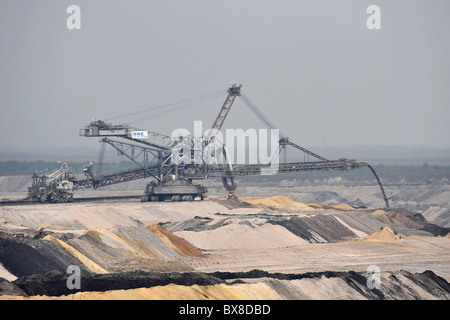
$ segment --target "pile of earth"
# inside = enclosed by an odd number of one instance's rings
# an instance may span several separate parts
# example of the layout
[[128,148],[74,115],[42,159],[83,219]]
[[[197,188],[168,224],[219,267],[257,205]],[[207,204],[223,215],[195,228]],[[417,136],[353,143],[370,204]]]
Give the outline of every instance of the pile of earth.
[[381,285],[376,289],[368,287],[368,274],[353,272],[325,272],[296,274],[270,273],[259,270],[254,270],[247,272],[218,272],[206,274],[198,272],[176,273],[162,273],[137,271],[114,274],[93,275],[81,278],[81,290],[67,288],[68,275],[56,272],[20,278],[11,283],[5,280],[0,280],[0,299],[16,299],[20,296],[35,299],[110,299],[116,297],[123,299],[279,299],[369,299],[375,300],[384,299],[437,299],[446,300],[450,299],[450,284],[444,279],[437,276],[431,271],[420,273],[412,273],[404,271],[390,272],[384,272],[381,276],[380,281]]
[[[267,187],[254,183],[253,186],[244,186],[238,187],[236,194],[244,198],[251,197],[272,197],[276,195],[284,196],[301,203],[335,206],[345,204],[355,207],[376,208],[385,206],[383,198],[378,186],[356,185],[352,186],[336,185],[310,186],[274,187]],[[444,227],[450,227],[450,185],[390,185],[384,187],[387,196],[391,207],[402,207],[420,213],[431,223]],[[31,183],[31,176],[0,176],[0,199],[24,198],[27,193],[27,188]],[[146,180],[136,180],[106,187],[95,190],[85,190],[77,192],[76,197],[100,195],[141,194],[146,184]],[[227,192],[222,188],[215,193],[223,196]],[[286,205],[286,209],[299,210],[294,206]],[[209,194],[213,195],[214,191],[211,187]]]
[[[0,278],[4,278],[0,284],[5,296],[14,292],[24,295],[47,297],[86,298],[130,297],[180,299],[188,298],[273,299],[394,299],[407,297],[413,299],[448,299],[448,283],[437,276],[442,276],[448,281],[448,269],[445,264],[448,256],[448,228],[431,224],[419,213],[405,209],[378,209],[356,208],[344,203],[328,204],[304,204],[283,196],[272,196],[267,198],[257,197],[226,199],[210,199],[199,202],[179,202],[147,203],[123,201],[92,203],[48,204],[28,206],[0,207]],[[372,255],[374,263],[384,263],[383,279],[384,291],[378,293],[367,289],[361,256]],[[67,266],[76,265],[81,271],[82,291],[75,293],[67,288]],[[396,240],[397,233],[403,237],[425,235],[425,239],[407,240],[399,244],[389,244],[394,256],[386,255],[387,242]],[[402,264],[397,258],[419,261],[416,257],[407,255],[420,251],[422,264],[417,268]],[[326,263],[319,266],[315,250],[333,257]],[[286,273],[269,273],[259,270],[246,273],[222,273],[213,271],[247,271],[254,268]],[[311,252],[312,258],[299,265],[299,252]],[[237,268],[240,261],[251,261],[247,264]],[[338,264],[341,256],[348,264]],[[434,272],[417,273],[429,269]]]
[[352,240],[357,241],[378,242],[389,242],[402,240],[404,239],[404,235],[399,234],[391,229],[387,227],[385,227],[381,229],[373,232],[367,236],[360,238],[356,239],[352,239]]
[[[444,236],[449,233],[449,229],[429,223],[421,214],[404,209],[388,209],[382,210],[358,209],[339,211],[318,208],[314,209],[310,208],[302,214],[295,214],[276,211],[261,211],[257,213],[245,214],[234,213],[230,214],[217,213],[209,216],[198,216],[182,221],[160,223],[166,230],[184,239],[196,247],[204,250],[244,248],[248,249],[281,247],[311,243],[334,243],[364,236],[383,227],[388,227],[405,235]],[[269,199],[265,203],[271,203],[273,199]]]
[[[332,206],[338,206],[341,204],[346,204],[356,208],[380,208],[385,207],[383,197],[378,186],[367,186],[363,185],[359,186],[295,186],[287,188],[283,187],[264,187],[255,185],[251,187],[244,187],[240,188],[238,194],[244,198],[253,196],[264,197],[270,197],[274,195],[283,195],[301,203],[310,204],[316,204]],[[391,208],[405,208],[411,211],[420,213],[431,223],[444,227],[450,228],[450,184],[442,185],[394,185],[384,186],[385,191]]]
[[67,266],[74,265],[79,266],[83,275],[99,274],[136,269],[158,271],[189,271],[193,269],[182,262],[183,257],[204,257],[204,255],[188,242],[168,232],[158,225],[151,225],[146,227],[117,226],[107,229],[87,230],[79,235],[65,232],[54,232],[47,230],[22,229],[11,233],[0,231],[0,265],[3,269],[0,275],[10,279],[53,271],[66,272]]
[[388,208],[390,209],[366,210],[360,210],[354,211],[349,214],[344,214],[334,217],[337,217],[351,227],[364,232],[369,233],[385,226],[387,226],[396,231],[409,235],[445,236],[450,232],[450,228],[444,227],[431,223],[425,219],[423,215],[408,209],[402,208]]

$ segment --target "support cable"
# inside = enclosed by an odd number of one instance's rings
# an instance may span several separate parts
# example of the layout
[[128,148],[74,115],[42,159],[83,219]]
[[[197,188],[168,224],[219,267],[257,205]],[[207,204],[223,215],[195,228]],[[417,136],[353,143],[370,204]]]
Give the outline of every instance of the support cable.
[[189,103],[198,103],[197,100],[202,100],[202,99],[215,97],[221,94],[223,94],[223,90],[220,91],[188,99],[183,100],[176,102],[155,107],[153,107],[142,110],[129,113],[116,116],[109,118],[109,120],[113,120],[121,118],[129,117],[135,115],[153,111],[167,108],[172,107],[179,105],[185,105]]
[[[240,96],[241,98],[245,103],[248,108],[261,120],[262,120],[269,129],[276,129],[276,128],[272,123],[262,112],[255,104],[251,102],[249,98],[242,92],[241,92]],[[280,135],[281,137],[281,132]]]
[[128,125],[134,124],[146,120],[151,119],[165,115],[176,111],[190,107],[202,102],[215,98],[217,95],[216,96],[212,96],[208,97],[198,100],[190,102],[180,105],[176,105],[172,106],[166,110],[162,110],[158,112],[142,117],[140,117],[134,120],[127,122]]

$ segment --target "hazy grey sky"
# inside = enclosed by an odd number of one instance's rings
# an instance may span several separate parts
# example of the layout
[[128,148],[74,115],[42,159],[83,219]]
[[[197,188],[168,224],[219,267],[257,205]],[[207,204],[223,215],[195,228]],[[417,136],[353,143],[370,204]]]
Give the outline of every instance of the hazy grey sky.
[[[78,136],[79,129],[93,119],[104,119],[223,90],[223,95],[204,103],[160,117],[148,119],[134,124],[143,129],[169,134],[178,127],[193,129],[193,120],[203,120],[206,128],[211,125],[224,100],[230,82],[243,83],[242,90],[292,141],[304,146],[357,146],[361,145],[450,147],[450,0],[363,1],[239,0],[216,1],[212,0],[134,1],[91,0],[81,1],[46,0],[34,1],[0,0],[0,147],[21,149],[35,147],[98,146],[98,140]],[[237,99],[225,127],[242,128],[263,126]],[[77,4],[81,10],[81,30],[69,30],[66,25],[68,5]],[[369,30],[366,25],[368,6],[373,4],[381,7],[381,30]]]

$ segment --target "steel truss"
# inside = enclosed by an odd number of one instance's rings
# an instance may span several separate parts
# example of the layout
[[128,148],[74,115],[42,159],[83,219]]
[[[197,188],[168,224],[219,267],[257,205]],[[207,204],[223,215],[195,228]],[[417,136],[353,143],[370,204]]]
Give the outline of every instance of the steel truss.
[[[206,179],[210,177],[220,177],[225,188],[232,194],[236,188],[234,178],[241,176],[300,172],[340,170],[351,170],[368,167],[374,175],[380,188],[387,207],[389,204],[381,182],[374,169],[367,162],[358,162],[352,159],[329,160],[291,141],[285,136],[281,135],[278,148],[278,155],[288,147],[294,148],[318,160],[315,161],[291,162],[283,162],[273,166],[253,164],[245,165],[227,163],[225,147],[223,151],[224,160],[222,165],[209,165],[205,163],[175,163],[172,158],[172,151],[176,148],[181,148],[186,145],[186,139],[193,146],[199,144],[190,137],[180,137],[176,140],[164,135],[152,132],[149,140],[139,139],[133,139],[132,132],[138,130],[125,125],[116,125],[108,124],[102,121],[97,121],[91,123],[80,131],[80,135],[91,137],[101,137],[102,146],[99,159],[99,169],[103,162],[104,147],[108,145],[115,149],[120,156],[124,156],[136,165],[136,167],[125,171],[106,174],[99,172],[95,174],[86,169],[86,178],[74,181],[74,189],[93,188],[140,179],[152,178],[160,182],[172,174],[188,180],[201,179]],[[275,128],[271,121],[241,92],[242,85],[233,84],[227,91],[227,96],[223,105],[211,128],[211,132],[221,129],[237,96],[240,97],[247,107],[259,117],[270,130]],[[214,136],[206,136],[201,144],[203,154],[214,140]],[[106,136],[112,136],[134,141],[134,143],[111,140]],[[194,147],[187,152],[194,152]]]

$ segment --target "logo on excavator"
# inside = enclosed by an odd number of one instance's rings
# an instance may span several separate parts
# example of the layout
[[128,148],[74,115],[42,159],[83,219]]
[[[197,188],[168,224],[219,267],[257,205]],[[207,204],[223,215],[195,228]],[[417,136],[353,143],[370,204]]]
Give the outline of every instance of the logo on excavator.
[[147,139],[148,137],[148,131],[132,131],[132,139]]

